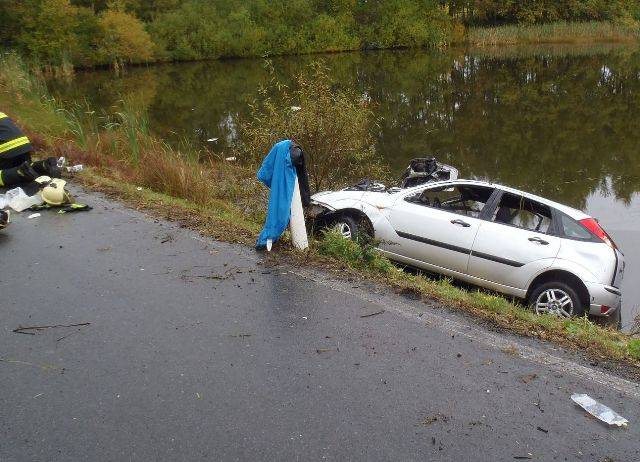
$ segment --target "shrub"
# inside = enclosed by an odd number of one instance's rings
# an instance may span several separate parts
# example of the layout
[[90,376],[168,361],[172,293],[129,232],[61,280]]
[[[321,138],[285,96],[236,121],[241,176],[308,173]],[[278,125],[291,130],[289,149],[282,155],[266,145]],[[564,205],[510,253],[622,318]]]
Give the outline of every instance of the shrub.
[[103,35],[99,44],[98,53],[103,56],[107,61],[117,65],[125,63],[134,63],[147,62],[153,60],[153,55],[154,45],[142,22],[125,12],[118,10],[107,10],[99,17],[99,23],[103,30]]
[[236,147],[238,157],[253,165],[259,164],[275,142],[282,139],[292,138],[301,145],[307,154],[309,178],[312,189],[316,191],[333,188],[364,177],[386,179],[388,174],[374,148],[373,135],[376,123],[368,101],[363,95],[337,88],[328,75],[327,71],[321,63],[316,62],[304,69],[296,79],[296,89],[290,89],[273,79],[269,88],[261,89],[262,100],[253,104],[251,118],[239,124],[241,145]]

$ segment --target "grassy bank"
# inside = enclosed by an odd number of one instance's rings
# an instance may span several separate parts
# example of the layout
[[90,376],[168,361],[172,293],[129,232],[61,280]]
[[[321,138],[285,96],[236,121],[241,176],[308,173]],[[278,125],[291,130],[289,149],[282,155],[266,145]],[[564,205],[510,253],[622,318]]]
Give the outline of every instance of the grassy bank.
[[[0,108],[26,127],[40,155],[66,156],[75,162],[81,162],[89,166],[88,171],[80,178],[87,186],[110,194],[117,198],[168,219],[177,220],[205,235],[218,239],[251,245],[260,229],[266,202],[266,190],[255,181],[254,169],[225,161],[186,145],[179,150],[150,135],[148,124],[143,114],[138,114],[124,102],[121,109],[112,114],[96,114],[87,107],[64,107],[49,95],[44,85],[26,69],[18,56],[3,56],[0,65]],[[594,324],[587,319],[564,320],[548,316],[538,316],[504,298],[477,291],[458,289],[445,280],[435,280],[404,272],[379,255],[370,244],[359,245],[330,233],[313,243],[310,250],[302,254],[291,251],[285,238],[273,258],[281,258],[290,263],[312,265],[335,271],[337,275],[349,275],[370,279],[404,292],[410,292],[426,299],[437,300],[449,307],[470,313],[494,325],[523,335],[536,337],[579,349],[595,357],[615,360],[640,366],[640,340]],[[346,105],[342,113],[348,115],[353,107]],[[285,124],[285,128],[297,127],[297,124]],[[286,115],[293,118],[299,111]],[[343,104],[343,98],[333,98]]]
[[640,37],[640,28],[636,22],[607,22],[593,21],[591,22],[558,22],[534,25],[507,25],[495,27],[473,27],[468,29],[465,39],[467,44],[480,47],[510,45],[541,44],[578,44],[608,42],[612,43],[631,42],[637,42]]

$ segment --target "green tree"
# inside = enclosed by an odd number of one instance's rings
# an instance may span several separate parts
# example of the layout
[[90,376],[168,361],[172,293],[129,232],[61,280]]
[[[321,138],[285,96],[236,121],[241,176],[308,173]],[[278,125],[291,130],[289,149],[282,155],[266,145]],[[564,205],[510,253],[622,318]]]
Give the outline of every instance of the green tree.
[[107,10],[100,15],[99,21],[103,35],[98,46],[98,53],[105,59],[114,64],[148,62],[154,58],[154,51],[155,47],[149,35],[144,28],[144,24],[133,16],[123,11],[117,10]]
[[19,16],[21,31],[16,39],[16,43],[34,57],[46,63],[58,64],[76,54],[78,48],[78,41],[75,32],[78,22],[79,9],[71,4],[69,0],[26,0],[21,8],[14,10]]

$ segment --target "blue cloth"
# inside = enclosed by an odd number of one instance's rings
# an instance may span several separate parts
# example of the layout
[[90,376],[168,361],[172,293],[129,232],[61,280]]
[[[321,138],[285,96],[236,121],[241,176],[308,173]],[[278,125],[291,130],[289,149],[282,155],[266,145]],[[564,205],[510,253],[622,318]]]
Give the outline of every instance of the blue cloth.
[[296,170],[292,163],[290,153],[291,140],[284,140],[275,144],[264,160],[257,174],[257,178],[270,189],[268,211],[264,227],[257,240],[256,249],[264,249],[269,238],[274,242],[280,237],[289,224],[291,205],[296,176]]

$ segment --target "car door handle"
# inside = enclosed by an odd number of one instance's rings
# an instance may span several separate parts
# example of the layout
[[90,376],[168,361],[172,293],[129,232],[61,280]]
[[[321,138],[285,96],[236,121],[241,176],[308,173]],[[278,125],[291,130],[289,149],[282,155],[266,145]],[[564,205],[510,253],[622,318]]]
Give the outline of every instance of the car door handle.
[[542,245],[547,245],[550,243],[538,237],[533,237],[528,239],[528,240],[532,242],[535,242]]
[[450,223],[464,227],[468,227],[472,226],[468,223],[462,220],[458,219],[455,219],[450,221],[452,222]]

